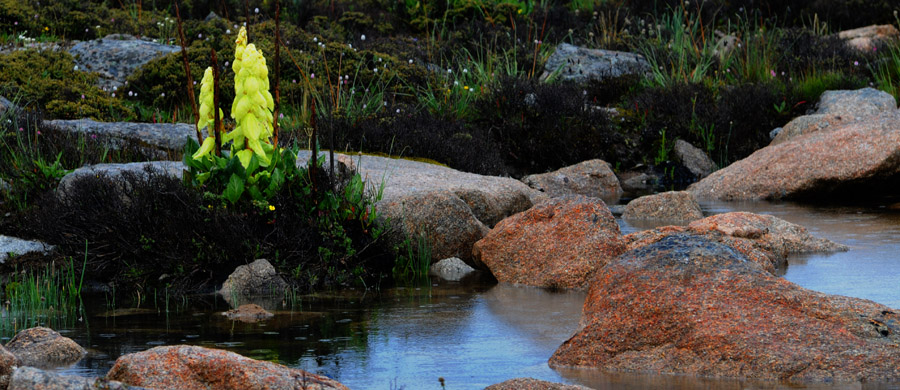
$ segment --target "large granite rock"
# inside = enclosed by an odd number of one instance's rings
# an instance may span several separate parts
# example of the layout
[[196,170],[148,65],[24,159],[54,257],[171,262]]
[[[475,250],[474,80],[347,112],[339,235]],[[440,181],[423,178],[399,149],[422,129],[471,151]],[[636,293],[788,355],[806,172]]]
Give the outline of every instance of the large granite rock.
[[694,197],[691,193],[684,191],[670,191],[657,194],[644,196],[633,200],[627,204],[626,208],[622,216],[625,219],[646,219],[668,221],[675,222],[687,222],[703,218],[702,210]]
[[149,162],[117,163],[89,165],[76,169],[63,177],[57,187],[57,194],[64,197],[75,181],[85,177],[103,177],[114,180],[125,176],[132,175],[136,177],[146,177],[149,175],[161,175],[181,179],[183,172],[187,167],[180,161],[153,161]]
[[541,80],[546,81],[552,77],[557,80],[579,83],[585,83],[590,79],[600,80],[617,77],[628,74],[644,74],[650,69],[649,64],[643,56],[634,53],[584,48],[564,43],[560,43],[545,65]]
[[597,272],[584,305],[581,329],[558,349],[550,359],[551,367],[584,367],[720,377],[753,378],[789,381],[871,382],[900,380],[900,347],[900,314],[894,309],[866,300],[825,294],[805,289],[767,272],[727,246],[696,236],[674,235],[648,246],[627,252]]
[[[410,239],[424,237],[430,248],[434,261],[456,256],[477,269],[484,269],[483,265],[476,261],[472,255],[472,245],[486,234],[490,228],[508,216],[528,209],[536,202],[548,197],[513,178],[488,176],[462,172],[444,166],[409,160],[365,155],[351,156],[335,154],[336,163],[357,170],[367,182],[372,191],[382,191],[382,199],[375,204],[381,221],[390,221],[390,229],[384,236],[389,247]],[[309,157],[308,153],[302,154],[298,162]]]
[[578,196],[565,196],[547,200],[524,212],[512,216],[502,221],[474,246],[473,253],[477,259],[485,264],[499,282],[551,288],[566,288],[583,289],[587,287],[595,271],[620,254],[625,251],[625,241],[614,218],[601,199]]
[[111,34],[101,39],[79,42],[67,50],[74,58],[79,70],[100,73],[99,86],[110,90],[114,87],[124,87],[125,80],[140,67],[154,59],[173,53],[180,52],[181,46],[167,45],[140,39],[124,34]]
[[578,385],[568,385],[540,380],[532,378],[515,378],[496,384],[487,387],[483,390],[592,390],[589,388]]
[[702,178],[707,176],[715,170],[716,165],[704,151],[683,140],[679,139],[675,142],[673,151],[676,159],[683,165],[697,178]]
[[666,237],[677,234],[687,234],[699,236],[727,245],[774,275],[776,268],[782,266],[789,254],[836,252],[848,250],[847,246],[811,235],[806,228],[770,215],[757,214],[746,212],[731,212],[711,216],[691,223],[686,226],[668,226],[632,233],[625,236],[628,251],[655,243]]
[[900,31],[893,25],[874,25],[838,32],[838,37],[845,40],[847,45],[860,51],[866,52],[870,52],[879,45],[894,43],[900,40]]
[[[142,390],[146,388],[125,385],[120,382],[98,378],[88,377],[83,377],[72,375],[60,375],[54,372],[46,371],[31,367],[18,367],[12,375],[12,379],[9,384],[8,390],[93,390],[97,389],[110,390]],[[8,389],[4,385],[3,389]]]
[[31,253],[37,252],[45,254],[53,250],[54,246],[38,241],[26,240],[8,236],[0,235],[0,264],[4,263],[9,257],[19,256]]
[[615,174],[607,163],[599,159],[595,159],[559,169],[553,172],[526,176],[521,180],[532,188],[543,192],[552,197],[567,195],[580,195],[600,198],[614,204],[624,192]]
[[0,389],[6,389],[10,382],[11,376],[16,368],[19,364],[18,360],[15,355],[8,351],[4,347],[0,346]]
[[900,117],[900,111],[895,110],[874,115],[866,119],[835,127],[829,132],[820,131],[799,136],[787,142],[764,147],[746,158],[714,173],[687,189],[699,198],[710,198],[728,200],[797,198],[826,195],[835,190],[852,190],[851,186],[856,186],[877,183],[900,173]]
[[36,327],[19,331],[4,347],[15,356],[21,365],[43,368],[52,368],[73,365],[86,355],[86,350],[72,340],[51,329],[43,327]]
[[772,141],[772,146],[782,143],[801,135],[819,131],[829,131],[839,128],[844,125],[862,120],[883,112],[897,111],[897,104],[893,96],[885,92],[871,88],[864,88],[857,90],[844,90],[826,91],[821,96],[814,114],[806,115],[795,118],[784,127]]
[[125,145],[134,145],[141,148],[148,154],[161,157],[169,157],[176,156],[182,153],[188,138],[196,139],[196,129],[194,125],[189,124],[114,122],[98,122],[91,119],[81,119],[77,120],[50,120],[43,123],[60,131],[79,134],[104,136],[109,140],[108,146],[113,149],[118,149]]
[[195,346],[177,345],[158,347],[146,351],[120,356],[106,376],[107,379],[119,381],[132,385],[143,386],[150,388],[192,390],[205,390],[209,389],[228,390],[297,389],[322,390],[330,389],[347,390],[345,386],[329,378],[297,369],[289,368],[275,363],[250,359],[232,352]]

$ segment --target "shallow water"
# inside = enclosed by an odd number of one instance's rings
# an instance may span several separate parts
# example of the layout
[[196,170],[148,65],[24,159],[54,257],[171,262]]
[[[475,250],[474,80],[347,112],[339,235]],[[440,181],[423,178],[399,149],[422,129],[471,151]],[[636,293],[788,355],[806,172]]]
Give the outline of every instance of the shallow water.
[[[108,309],[104,297],[90,299],[87,320],[63,332],[90,350],[88,357],[63,373],[82,375],[104,375],[118,356],[162,345],[195,344],[227,349],[253,358],[269,360],[333,377],[353,389],[441,389],[438,378],[445,378],[446,389],[477,389],[515,377],[532,377],[557,382],[581,384],[598,389],[686,389],[704,388],[745,389],[797,388],[768,382],[757,383],[676,376],[549,369],[547,361],[557,347],[576,330],[585,293],[552,293],[540,289],[491,284],[477,281],[465,283],[439,282],[428,287],[392,289],[379,292],[346,291],[303,297],[290,311],[287,303],[274,319],[258,325],[227,321],[216,313],[229,309],[222,300],[197,299],[187,308],[178,308],[178,302],[170,303],[171,313],[156,308],[137,310],[118,310],[114,315],[99,316]],[[850,252],[791,258],[783,277],[810,289],[864,298],[900,308],[900,213],[881,209],[811,207],[788,203],[748,203],[702,203],[708,214],[739,210],[770,214],[807,227],[814,234],[851,246]],[[861,388],[857,386],[815,385],[806,388]],[[639,229],[620,220],[624,233]],[[866,386],[870,388],[900,388],[896,386]]]

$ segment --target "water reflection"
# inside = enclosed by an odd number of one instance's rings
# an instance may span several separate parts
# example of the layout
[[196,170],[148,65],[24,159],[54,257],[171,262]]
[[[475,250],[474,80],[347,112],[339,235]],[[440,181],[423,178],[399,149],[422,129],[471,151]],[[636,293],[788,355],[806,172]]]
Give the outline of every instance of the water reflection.
[[[64,332],[89,350],[88,357],[64,373],[103,376],[119,355],[145,350],[158,345],[193,344],[227,349],[253,358],[269,360],[330,376],[355,389],[439,389],[438,377],[444,377],[448,389],[476,389],[517,377],[533,377],[548,381],[581,384],[596,389],[775,389],[796,387],[777,383],[708,379],[683,376],[601,372],[594,370],[551,370],[546,363],[557,347],[577,329],[585,294],[576,292],[554,293],[534,288],[499,285],[479,280],[458,283],[442,282],[427,287],[391,289],[378,292],[344,291],[299,297],[293,309],[278,301],[272,304],[280,308],[272,320],[257,324],[234,323],[216,314],[229,308],[223,301],[207,297],[191,301],[191,306],[168,314],[159,308],[108,311],[103,297],[88,299],[88,321]],[[849,253],[791,257],[784,277],[809,289],[870,299],[898,308],[900,303],[900,212],[859,208],[833,208],[762,202],[733,203],[701,202],[707,215],[730,211],[747,211],[770,214],[807,227],[814,234],[851,246]],[[813,389],[861,388],[857,385],[809,385]],[[619,220],[624,234],[652,226],[635,226]],[[865,388],[892,388],[888,385],[872,385]]]

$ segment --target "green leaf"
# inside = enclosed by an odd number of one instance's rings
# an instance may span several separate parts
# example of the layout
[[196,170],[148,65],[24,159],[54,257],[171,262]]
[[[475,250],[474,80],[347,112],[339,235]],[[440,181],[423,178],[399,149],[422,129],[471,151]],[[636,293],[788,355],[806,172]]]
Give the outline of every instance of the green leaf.
[[240,198],[244,191],[244,181],[241,177],[233,173],[226,188],[223,195],[229,202],[233,204],[237,202]]
[[247,189],[247,191],[253,200],[260,201],[265,200],[265,198],[258,188],[257,186],[252,186]]
[[258,157],[254,154],[255,155],[252,155],[248,165],[246,169],[246,173],[247,177],[251,177],[254,173],[259,167],[260,166]]
[[211,172],[202,172],[204,173],[197,174],[194,178],[197,182],[197,183],[201,185],[205,183],[210,177],[211,176]]

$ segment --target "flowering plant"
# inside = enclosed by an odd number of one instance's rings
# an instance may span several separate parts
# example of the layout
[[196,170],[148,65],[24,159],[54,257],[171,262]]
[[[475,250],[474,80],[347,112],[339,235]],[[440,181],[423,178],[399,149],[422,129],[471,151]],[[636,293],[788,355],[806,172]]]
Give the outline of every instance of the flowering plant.
[[[273,99],[269,89],[268,70],[265,58],[253,44],[248,44],[246,30],[242,27],[236,40],[235,57],[232,68],[235,73],[235,98],[232,104],[231,116],[237,123],[232,131],[225,133],[221,126],[216,128],[214,115],[218,110],[220,119],[223,115],[221,109],[215,107],[213,67],[206,69],[201,85],[198,129],[206,128],[209,135],[199,144],[190,139],[185,149],[184,162],[190,170],[184,178],[196,187],[223,188],[221,195],[224,199],[233,204],[248,195],[254,203],[264,210],[269,206],[267,201],[281,188],[286,181],[299,174],[295,161],[296,151],[276,147],[272,142],[273,128]],[[230,151],[223,151],[220,156],[214,152],[217,137],[222,144],[230,143]]]

